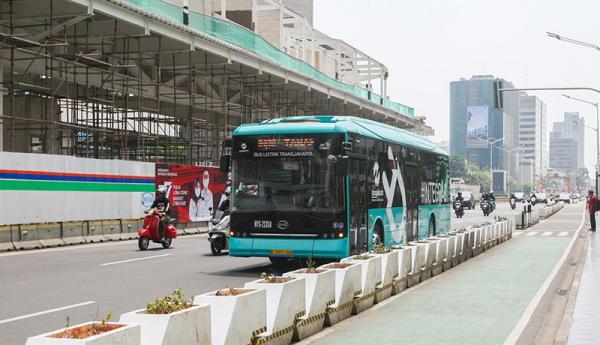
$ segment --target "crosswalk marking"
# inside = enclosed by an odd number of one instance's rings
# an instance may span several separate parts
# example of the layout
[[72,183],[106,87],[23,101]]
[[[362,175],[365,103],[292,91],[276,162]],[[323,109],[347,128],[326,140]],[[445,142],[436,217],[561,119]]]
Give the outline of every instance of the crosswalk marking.
[[547,231],[543,233],[542,236],[542,237],[546,237],[552,235],[553,232],[549,231]]
[[564,231],[562,232],[561,232],[557,235],[560,237],[564,237],[568,235],[568,232]]
[[533,231],[528,233],[524,236],[530,237],[535,236],[537,233],[537,231]]

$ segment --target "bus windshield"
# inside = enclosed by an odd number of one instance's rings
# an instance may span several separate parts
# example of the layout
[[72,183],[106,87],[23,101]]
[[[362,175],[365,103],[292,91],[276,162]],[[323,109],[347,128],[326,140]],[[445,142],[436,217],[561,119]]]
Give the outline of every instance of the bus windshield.
[[335,135],[302,135],[288,135],[286,136],[269,136],[239,137],[234,140],[234,156],[233,175],[232,211],[266,211],[317,212],[338,213],[344,209],[343,177],[337,173],[338,166],[335,151],[342,137]]

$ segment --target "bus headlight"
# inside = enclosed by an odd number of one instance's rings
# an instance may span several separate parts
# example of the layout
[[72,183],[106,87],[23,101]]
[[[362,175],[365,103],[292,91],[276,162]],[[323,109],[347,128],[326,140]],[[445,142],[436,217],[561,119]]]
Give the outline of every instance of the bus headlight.
[[338,238],[342,238],[346,235],[342,232],[338,233]]
[[236,235],[235,231],[230,231],[229,234],[230,238],[231,237],[237,236]]

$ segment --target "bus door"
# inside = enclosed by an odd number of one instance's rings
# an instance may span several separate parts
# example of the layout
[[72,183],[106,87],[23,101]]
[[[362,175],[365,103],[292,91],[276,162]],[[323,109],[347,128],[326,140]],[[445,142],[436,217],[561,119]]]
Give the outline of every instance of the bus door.
[[404,177],[405,189],[407,195],[406,199],[407,205],[406,221],[407,237],[406,242],[418,240],[418,204],[420,195],[420,185],[419,172],[415,163],[411,162],[405,162],[405,172],[406,176]]
[[351,252],[359,252],[366,251],[368,247],[367,214],[367,161],[364,159],[359,159],[351,158],[349,161],[348,173],[349,183],[350,227],[350,247]]

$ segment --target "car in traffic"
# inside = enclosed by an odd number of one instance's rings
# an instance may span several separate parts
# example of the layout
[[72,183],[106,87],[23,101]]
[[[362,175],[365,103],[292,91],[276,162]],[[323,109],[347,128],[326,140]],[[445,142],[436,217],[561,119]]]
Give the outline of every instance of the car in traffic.
[[548,198],[547,193],[539,192],[541,193],[535,193],[536,198],[536,202],[539,203],[548,203]]
[[471,192],[462,192],[463,202],[462,201],[463,208],[468,209],[475,209],[476,203],[475,197],[473,193]]
[[560,201],[571,204],[571,196],[570,194],[565,192],[566,193],[560,193],[558,197],[558,201]]
[[515,192],[514,195],[515,197],[517,202],[522,202],[524,197],[524,193],[522,192]]

